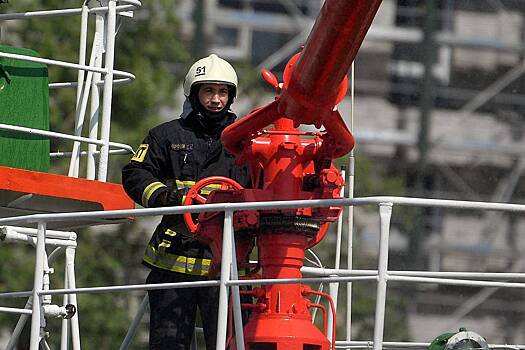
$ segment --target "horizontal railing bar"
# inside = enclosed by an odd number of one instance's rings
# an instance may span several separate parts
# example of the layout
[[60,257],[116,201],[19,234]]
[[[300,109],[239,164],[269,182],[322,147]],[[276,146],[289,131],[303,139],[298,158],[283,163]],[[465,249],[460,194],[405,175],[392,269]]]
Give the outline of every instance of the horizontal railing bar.
[[7,313],[24,314],[30,315],[32,314],[32,310],[30,309],[12,308],[6,307],[0,307],[0,313],[3,312]]
[[[72,88],[77,87],[78,83],[76,82],[57,82],[53,83],[49,83],[48,86],[51,89]],[[122,76],[124,73],[129,74],[134,76],[132,77],[127,78],[115,79],[113,81],[113,86],[118,86],[127,84],[134,81],[135,80],[135,76],[131,73],[125,72],[120,71]],[[104,84],[104,80],[100,80],[97,84],[97,86],[103,86]]]
[[[49,10],[35,11],[3,14],[0,14],[0,21],[9,20],[20,20],[34,18],[57,17],[80,15],[82,12],[82,8],[69,8],[71,9]],[[134,8],[141,6],[141,2],[134,0],[121,0],[121,1],[129,4],[116,6],[117,12],[127,11]],[[94,14],[108,11],[108,6],[92,8],[87,11]]]
[[[0,243],[4,242],[8,243],[13,242],[20,242],[36,246],[37,242],[37,229],[6,226],[0,226]],[[76,233],[71,232],[51,231],[46,233],[45,244],[60,247],[77,247],[76,238]]]
[[229,286],[263,285],[275,284],[310,283],[321,283],[342,282],[340,283],[348,282],[363,281],[370,280],[377,281],[377,276],[352,276],[350,277],[329,277],[307,278],[299,278],[277,279],[252,279],[234,280],[226,281],[225,284]]
[[[76,240],[77,236],[76,232],[68,231],[46,230],[46,238],[53,238],[71,240]],[[3,227],[7,230],[11,230],[36,237],[38,233],[38,230],[34,228],[21,227],[9,226],[0,226],[0,235]]]
[[[56,295],[78,293],[93,293],[116,292],[127,291],[146,290],[169,289],[217,286],[221,283],[216,280],[210,280],[208,281],[184,282],[170,283],[129,285],[101,287],[91,287],[68,289],[59,289],[40,291],[38,295]],[[272,284],[285,284],[301,282],[307,283],[326,282],[334,282],[335,278],[328,277],[326,278],[268,279],[239,280],[226,282],[229,285]],[[33,294],[29,290],[22,292],[14,292],[0,293],[0,298],[11,298],[26,297]],[[338,281],[375,280],[375,277],[340,277]]]
[[[58,158],[67,157],[72,155],[72,152],[54,152],[49,154],[50,158]],[[133,153],[132,151],[124,149],[118,149],[116,150],[109,150],[108,154],[113,155],[124,155],[128,154]],[[86,156],[88,153],[85,151],[81,151],[79,156]],[[93,152],[93,155],[98,156],[100,153],[100,151],[97,151]]]
[[27,61],[49,65],[61,66],[62,67],[71,68],[95,72],[103,74],[107,74],[108,73],[107,69],[103,68],[99,68],[90,66],[67,62],[37,57],[24,55],[15,54],[0,52],[0,57],[9,58],[19,60]]
[[[79,64],[56,60],[31,56],[1,52],[0,53],[0,57],[9,58],[18,60],[27,61],[49,65],[53,65],[58,66],[80,70],[90,71],[103,74],[107,74],[108,70],[104,68],[100,68],[92,66]],[[113,70],[114,76],[121,77],[128,79],[135,80],[136,77],[132,73],[118,70]]]
[[[390,281],[404,281],[426,283],[434,283],[455,285],[489,287],[502,287],[525,288],[525,283],[511,282],[478,281],[453,279],[420,277],[398,276],[389,276],[386,278]],[[276,279],[243,280],[239,281],[230,281],[225,283],[228,285],[278,284],[299,283],[314,283],[337,282],[341,283],[359,280],[377,280],[377,275],[371,276],[363,276],[341,277],[334,276],[330,277],[312,278]]]
[[[66,289],[43,290],[38,293],[38,295],[54,295],[71,294],[75,293],[79,294],[84,293],[99,293],[112,292],[146,290],[169,289],[204,287],[208,287],[219,286],[220,281],[214,280],[208,280],[206,281],[182,282],[171,283],[131,285],[98,287],[90,287]],[[26,291],[22,292],[12,292],[0,293],[0,298],[10,298],[27,297],[32,295],[33,291]]]
[[376,205],[383,203],[390,203],[394,204],[461,209],[479,209],[499,211],[525,212],[525,205],[513,204],[447,200],[441,199],[429,199],[402,197],[377,196],[373,197],[326,199],[305,200],[271,201],[236,203],[220,203],[199,205],[123,210],[66,213],[48,214],[37,214],[0,219],[0,224],[13,225],[21,223],[53,222],[85,218],[97,219],[120,218],[164,215],[171,214],[181,214],[187,212],[195,213],[206,212],[220,212],[228,210],[236,211],[293,208],[340,206],[351,206]]
[[[36,246],[37,242],[37,237],[30,236],[25,234],[10,233],[0,240],[0,243],[4,242],[9,243],[19,242],[32,245],[32,246]],[[45,238],[45,244],[50,246],[63,247],[77,247],[77,243],[74,241],[60,239],[52,238]]]
[[33,292],[31,291],[25,291],[21,292],[8,292],[0,293],[0,299],[5,298],[16,298],[29,297],[33,295]]
[[81,14],[82,10],[81,8],[69,8],[71,9],[52,10],[48,10],[25,12],[0,14],[0,21],[9,20],[17,20],[33,18],[44,17],[51,17],[70,16],[77,15]]
[[75,293],[79,294],[86,293],[95,293],[116,292],[125,291],[148,290],[169,289],[190,288],[219,286],[220,282],[216,280],[211,280],[207,281],[183,282],[172,283],[150,284],[129,285],[121,286],[98,287],[67,289],[57,289],[38,292],[39,295],[59,295]]
[[[121,286],[98,287],[67,289],[58,289],[38,292],[41,295],[50,295],[80,293],[97,293],[127,291],[144,290],[165,289],[191,287],[217,286],[220,281],[205,281],[174,283],[152,284],[129,285]],[[377,276],[372,275],[370,276],[357,276],[337,277],[337,276],[313,278],[266,279],[232,280],[225,283],[230,286],[279,284],[304,283],[303,284],[315,283],[348,282],[372,280],[377,281]],[[394,281],[402,281],[431,283],[461,285],[468,286],[491,287],[500,287],[525,288],[525,283],[512,283],[464,280],[437,278],[410,277],[404,276],[389,276],[387,280]],[[29,291],[25,292],[16,292],[0,293],[0,298],[6,298],[25,297],[30,296],[32,292]]]
[[[119,70],[114,69],[113,72],[114,76],[117,76],[122,77],[130,81],[132,81],[136,79],[136,77],[133,73]],[[117,83],[121,83],[124,79],[114,79],[113,83],[115,84],[113,85],[117,85]],[[98,84],[102,85],[104,84],[104,80],[100,80]]]
[[[525,280],[525,273],[503,273],[494,272],[490,273],[482,272],[462,272],[452,271],[448,272],[440,271],[387,271],[390,276],[436,277],[461,278],[474,278],[478,279],[482,278],[491,279],[515,279],[519,280],[521,279]],[[345,276],[349,275],[356,276],[362,276],[377,275],[377,270],[356,270],[334,269],[310,267],[302,267],[301,272],[308,274],[326,276],[336,275]]]
[[[126,0],[119,0],[123,2],[133,3],[137,3],[139,5],[130,5],[132,4],[126,5],[122,5],[116,6],[117,13],[120,12],[129,10],[141,6],[141,5],[140,1]],[[89,10],[90,14],[93,13],[91,14],[103,13],[108,11],[108,6],[102,6],[104,7],[99,7],[93,8]]]
[[[98,293],[128,291],[145,290],[168,289],[214,286],[218,286],[220,282],[215,280],[208,281],[186,282],[173,283],[153,284],[126,285],[120,286],[93,287],[66,289],[60,289],[48,290],[39,292],[39,295],[54,295],[78,293]],[[268,279],[231,280],[225,283],[229,286],[284,284],[300,283],[305,284],[313,283],[350,282],[372,280],[376,281],[378,276],[354,276],[352,277],[330,277],[308,278]],[[389,276],[387,280],[394,281],[418,282],[472,286],[488,287],[525,288],[525,283],[512,283],[464,280],[437,278],[424,278],[400,276]],[[6,298],[27,297],[32,294],[29,290],[24,292],[14,292],[0,293],[0,298]]]
[[[409,348],[413,349],[415,348],[428,349],[431,343],[425,342],[390,342],[386,341],[382,343],[384,349],[400,349]],[[373,349],[373,341],[336,341],[336,348],[366,349]],[[514,345],[506,344],[488,344],[489,349],[503,349],[516,350],[525,349],[525,345],[518,344]]]
[[434,278],[422,277],[400,276],[388,276],[386,280],[391,281],[412,282],[421,283],[430,283],[452,285],[468,286],[479,287],[494,287],[517,288],[525,288],[525,283],[513,282],[482,281],[464,280],[456,279]]
[[[105,144],[103,140],[94,139],[78,136],[44,130],[24,127],[20,126],[4,124],[0,123],[0,130],[6,130],[20,132],[53,138],[65,139],[75,141],[79,141],[92,144],[101,145]],[[128,145],[120,143],[113,142],[109,142],[110,146],[126,150],[132,153],[134,152],[132,147]]]
[[[373,341],[336,341],[336,348],[342,348],[363,349],[373,349]],[[383,342],[383,348],[423,348],[427,349],[430,343],[417,342]]]

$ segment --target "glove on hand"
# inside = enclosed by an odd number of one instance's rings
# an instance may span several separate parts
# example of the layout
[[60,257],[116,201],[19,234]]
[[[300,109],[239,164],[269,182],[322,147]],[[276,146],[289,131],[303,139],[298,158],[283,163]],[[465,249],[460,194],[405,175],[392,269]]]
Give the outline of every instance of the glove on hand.
[[150,200],[150,207],[158,207],[177,206],[182,205],[182,201],[183,195],[176,190],[163,189],[165,190],[158,190],[161,191],[155,197]]

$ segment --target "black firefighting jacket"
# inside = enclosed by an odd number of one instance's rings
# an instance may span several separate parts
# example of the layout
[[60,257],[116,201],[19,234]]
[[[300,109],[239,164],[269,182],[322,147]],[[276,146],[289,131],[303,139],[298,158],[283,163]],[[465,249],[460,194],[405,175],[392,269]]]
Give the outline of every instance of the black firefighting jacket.
[[[247,167],[239,167],[234,164],[234,157],[224,149],[220,141],[220,134],[224,128],[235,120],[235,115],[229,112],[222,124],[211,130],[198,121],[202,116],[192,111],[184,117],[167,122],[151,129],[131,160],[122,170],[122,182],[125,190],[132,199],[144,207],[152,207],[159,206],[159,197],[168,191],[181,195],[169,197],[180,199],[195,182],[209,176],[225,176],[235,180],[245,187],[249,186],[249,173]],[[199,242],[187,228],[181,215],[165,215],[155,230],[144,254],[143,262],[147,267],[206,277],[211,261],[211,252],[209,247]],[[174,206],[182,203],[169,203]]]

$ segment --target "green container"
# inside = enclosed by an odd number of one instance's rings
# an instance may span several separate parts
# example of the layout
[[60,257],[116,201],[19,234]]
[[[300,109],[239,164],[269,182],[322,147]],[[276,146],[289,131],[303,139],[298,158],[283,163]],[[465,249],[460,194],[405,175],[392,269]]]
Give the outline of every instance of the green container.
[[[43,64],[0,57],[0,124],[6,124],[44,130],[49,130],[49,107],[48,74],[47,66]],[[44,172],[49,172],[49,156],[50,146],[48,138],[36,135],[31,135],[20,132],[0,130],[0,166],[4,166]],[[39,57],[38,53],[30,49],[18,48],[0,45],[0,52]]]

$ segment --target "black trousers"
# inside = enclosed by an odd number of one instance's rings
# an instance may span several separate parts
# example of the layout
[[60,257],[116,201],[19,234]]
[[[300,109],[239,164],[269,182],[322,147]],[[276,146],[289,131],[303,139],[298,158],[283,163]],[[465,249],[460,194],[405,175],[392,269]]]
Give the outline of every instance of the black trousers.
[[[216,346],[216,338],[219,296],[219,287],[202,287],[198,288],[185,288],[158,290],[148,290],[150,309],[150,325],[149,350],[189,350],[193,338],[197,308],[199,309],[202,322],[207,350],[214,350]],[[152,270],[147,278],[146,283],[150,284],[198,281],[207,280],[207,278],[166,271]]]

